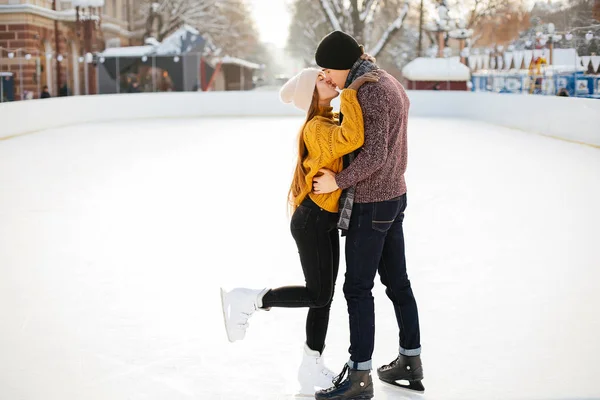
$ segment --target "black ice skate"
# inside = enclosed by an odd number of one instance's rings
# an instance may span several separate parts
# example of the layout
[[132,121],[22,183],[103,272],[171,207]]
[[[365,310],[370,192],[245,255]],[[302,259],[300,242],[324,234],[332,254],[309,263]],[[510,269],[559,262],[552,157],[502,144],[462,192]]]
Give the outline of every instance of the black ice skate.
[[[373,386],[370,370],[364,371],[350,369],[346,363],[341,373],[333,382],[334,386],[328,389],[322,390],[315,393],[315,399],[320,400],[370,400],[374,397]],[[348,375],[346,379],[342,381],[347,371]]]
[[377,370],[379,379],[382,381],[395,386],[419,392],[423,392],[425,389],[421,382],[423,378],[423,370],[420,356],[409,356],[399,355],[398,358],[389,364],[381,367]]

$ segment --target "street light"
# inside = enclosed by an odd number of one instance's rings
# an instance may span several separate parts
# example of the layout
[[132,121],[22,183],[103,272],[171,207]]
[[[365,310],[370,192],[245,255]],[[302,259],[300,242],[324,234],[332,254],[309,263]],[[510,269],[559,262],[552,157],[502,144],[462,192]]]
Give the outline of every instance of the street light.
[[571,32],[567,32],[565,36],[565,38],[567,41],[571,41],[573,38],[573,34]]
[[588,31],[585,36],[586,41],[591,41],[594,37],[594,35],[592,31]]

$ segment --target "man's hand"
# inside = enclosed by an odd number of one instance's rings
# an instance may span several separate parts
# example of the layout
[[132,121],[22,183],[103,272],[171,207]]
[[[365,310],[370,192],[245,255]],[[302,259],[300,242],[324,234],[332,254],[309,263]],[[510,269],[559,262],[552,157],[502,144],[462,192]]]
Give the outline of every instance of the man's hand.
[[313,178],[313,192],[316,194],[324,194],[331,193],[339,189],[335,179],[335,174],[331,170],[325,169],[320,169],[319,172],[323,174]]

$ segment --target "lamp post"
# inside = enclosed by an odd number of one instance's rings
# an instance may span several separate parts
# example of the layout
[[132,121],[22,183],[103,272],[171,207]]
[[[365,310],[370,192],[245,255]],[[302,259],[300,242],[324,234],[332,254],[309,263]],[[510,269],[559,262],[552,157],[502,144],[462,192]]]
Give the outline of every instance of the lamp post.
[[553,52],[554,42],[555,26],[552,22],[547,25],[548,39],[550,43],[549,48],[550,52],[549,59],[549,65],[553,65]]
[[[445,48],[447,38],[457,39],[459,42],[459,53],[463,53],[466,40],[472,36],[473,30],[466,28],[466,23],[463,19],[456,20],[451,17],[445,0],[443,0],[437,9],[438,16],[436,20],[429,23],[425,29],[429,31],[437,34],[437,57],[447,57],[451,55],[451,50]],[[461,62],[465,63],[465,57],[461,57]]]
[[92,52],[94,52],[96,46],[94,34],[95,29],[101,24],[100,12],[100,8],[104,6],[104,0],[72,0],[72,4],[75,8],[76,12],[76,22],[78,26],[77,33],[78,38],[81,40],[81,35],[83,30],[83,46],[80,45],[81,53],[83,57],[85,84],[85,94],[90,94],[89,71],[90,65],[93,60]]
[[[451,30],[450,25],[450,20],[448,14],[448,9],[445,4],[445,1],[441,1],[443,2],[437,7],[438,16],[437,20],[431,22],[424,28],[433,33],[437,33],[437,57],[444,57],[444,49],[445,45],[446,33]],[[428,55],[431,55],[431,51],[428,51]]]
[[472,37],[473,33],[473,29],[467,29],[465,20],[460,19],[457,24],[457,28],[449,32],[450,37],[459,41],[459,52],[461,59],[461,63],[466,64],[466,59],[469,54],[469,49],[465,47],[466,40],[471,37]]

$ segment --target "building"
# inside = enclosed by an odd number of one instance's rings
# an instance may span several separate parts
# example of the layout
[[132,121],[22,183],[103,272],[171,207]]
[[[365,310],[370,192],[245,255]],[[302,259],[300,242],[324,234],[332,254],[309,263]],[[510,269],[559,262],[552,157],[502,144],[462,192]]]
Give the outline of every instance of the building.
[[262,70],[263,66],[238,58],[228,56],[220,57],[214,55],[216,48],[213,43],[192,26],[184,24],[159,42],[152,38],[147,39],[145,44],[140,46],[111,47],[97,54],[99,94],[118,93],[156,92],[171,91],[211,91],[250,90],[254,88],[254,79],[256,71]]
[[468,67],[461,63],[459,57],[441,58],[428,58],[422,57],[417,58],[406,65],[402,71],[405,80],[404,84],[407,89],[414,90],[467,90],[470,77],[470,71]]
[[[134,30],[133,9],[135,0],[0,0],[0,72],[12,73],[15,100],[31,97],[38,98],[42,88],[47,85],[51,95],[56,96],[62,93],[76,94],[97,93],[95,68],[90,65],[86,68],[87,63],[92,61],[89,55],[86,59],[85,54],[101,51],[107,47],[124,46],[143,43],[144,29]],[[103,7],[88,7],[96,6],[102,3]]]

